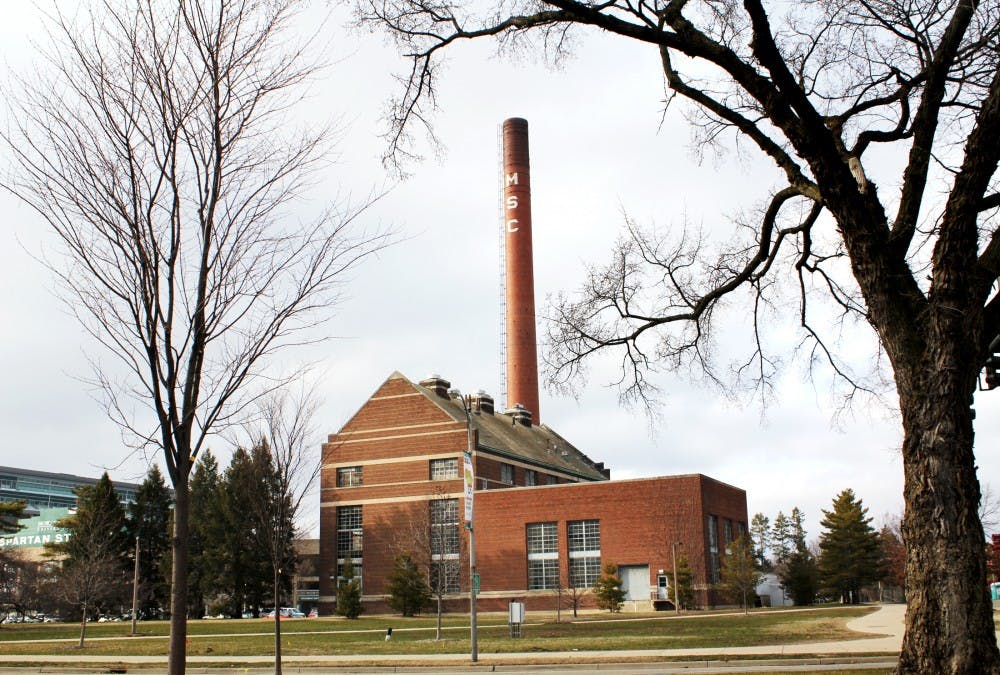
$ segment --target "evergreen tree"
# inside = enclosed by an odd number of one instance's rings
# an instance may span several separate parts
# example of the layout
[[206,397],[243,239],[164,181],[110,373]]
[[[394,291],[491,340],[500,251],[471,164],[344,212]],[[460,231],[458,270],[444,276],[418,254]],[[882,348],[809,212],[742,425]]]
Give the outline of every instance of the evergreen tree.
[[[676,580],[680,609],[692,608],[694,599],[693,578],[693,574],[685,554],[682,550],[678,550],[676,559],[677,565]],[[671,583],[675,578],[671,575]]]
[[131,572],[127,564],[130,546],[126,530],[125,511],[114,491],[112,483],[106,471],[94,485],[83,486],[76,489],[77,505],[75,513],[56,522],[57,527],[67,530],[69,535],[63,542],[45,544],[49,555],[60,557],[62,567],[57,584],[60,598],[82,612],[80,646],[83,644],[88,614],[99,612],[111,603],[125,601],[131,581]]
[[756,588],[760,580],[761,575],[758,569],[751,544],[745,536],[740,536],[728,546],[721,568],[721,581],[718,588],[728,597],[741,605],[748,614],[750,602],[756,597]]
[[762,513],[758,513],[754,515],[750,525],[750,536],[758,566],[762,571],[767,571],[771,568],[771,564],[767,556],[767,551],[771,542],[771,530],[769,518]]
[[792,540],[791,523],[781,511],[779,511],[773,523],[771,534],[771,546],[774,557],[774,563],[781,565],[792,551]]
[[[155,612],[169,607],[169,585],[165,574],[164,563],[170,552],[171,496],[157,465],[153,465],[137,491],[133,502],[128,506],[127,533],[129,541],[139,540],[139,566],[140,608],[144,613]],[[131,562],[134,566],[134,548],[130,547]]]
[[349,619],[355,619],[362,613],[364,608],[361,603],[361,591],[359,582],[355,577],[352,563],[349,559],[344,562],[342,573],[343,577],[338,587],[337,596],[336,613]]
[[613,613],[620,611],[624,599],[625,593],[622,588],[622,581],[618,574],[618,566],[612,562],[606,562],[603,567],[601,576],[595,581],[593,588],[596,604],[602,609],[606,609]]
[[823,511],[824,519],[820,522],[825,530],[821,535],[819,543],[820,551],[819,566],[821,587],[831,595],[839,596],[844,603],[860,603],[859,593],[862,586],[879,580],[883,574],[880,542],[877,534],[871,525],[872,519],[867,516],[867,510],[850,489],[846,489],[835,498],[832,511]]
[[261,547],[255,524],[248,516],[252,509],[251,500],[256,499],[254,493],[267,489],[266,485],[261,485],[261,476],[258,467],[250,453],[239,447],[234,453],[220,483],[220,508],[217,516],[225,527],[220,534],[217,553],[222,567],[218,590],[228,601],[228,614],[235,618],[240,617],[245,609],[257,610],[271,596],[272,579],[271,566],[267,551]]
[[432,593],[424,576],[418,566],[409,553],[404,552],[396,556],[393,569],[387,579],[386,589],[389,595],[388,600],[388,605],[405,616],[411,616],[418,614],[432,602]]
[[0,534],[10,534],[18,532],[23,526],[18,521],[26,517],[25,510],[27,502],[21,501],[15,502],[0,502]]
[[789,531],[790,553],[796,552],[803,553],[807,551],[806,540],[806,533],[804,529],[804,513],[797,507],[793,507],[792,511],[789,518]]
[[225,520],[221,514],[222,501],[220,491],[221,481],[217,462],[210,450],[206,449],[201,454],[191,478],[189,495],[190,522],[189,539],[190,553],[189,576],[189,614],[191,618],[199,618],[208,612],[208,601],[222,590],[224,570],[223,555],[224,532],[226,528]]
[[819,587],[819,571],[815,557],[808,550],[792,552],[779,572],[779,577],[782,587],[791,598],[795,605],[810,605],[814,603]]
[[56,522],[56,526],[69,531],[69,537],[62,542],[46,544],[46,549],[51,553],[61,556],[66,564],[71,564],[76,560],[87,556],[90,541],[104,539],[103,547],[114,560],[115,565],[125,571],[132,547],[127,532],[125,512],[108,475],[105,471],[94,485],[81,486],[74,491],[77,496],[76,512]]

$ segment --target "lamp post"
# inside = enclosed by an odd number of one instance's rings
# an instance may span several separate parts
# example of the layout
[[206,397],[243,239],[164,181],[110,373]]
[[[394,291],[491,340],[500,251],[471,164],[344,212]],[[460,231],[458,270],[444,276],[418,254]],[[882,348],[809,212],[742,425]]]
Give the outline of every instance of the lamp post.
[[[469,533],[469,568],[470,631],[470,656],[473,663],[478,661],[477,593],[476,581],[476,564],[474,514],[474,509],[467,509],[466,526]],[[474,442],[472,426],[471,399],[462,396],[460,392],[454,390],[455,395],[459,398],[466,416],[467,428],[467,451],[469,467],[468,472],[472,471],[472,461],[474,450]],[[470,500],[475,489],[475,476],[466,476],[467,471],[463,467],[463,476],[466,482],[466,499]]]
[[672,548],[673,578],[674,594],[675,614],[679,614],[679,592],[676,557],[676,549],[678,545],[682,545],[682,542],[678,541],[672,541]]
[[131,617],[131,634],[134,636],[137,632],[137,610],[138,588],[139,560],[140,551],[139,546],[139,536],[137,535],[135,539],[134,573],[133,584],[132,606]]

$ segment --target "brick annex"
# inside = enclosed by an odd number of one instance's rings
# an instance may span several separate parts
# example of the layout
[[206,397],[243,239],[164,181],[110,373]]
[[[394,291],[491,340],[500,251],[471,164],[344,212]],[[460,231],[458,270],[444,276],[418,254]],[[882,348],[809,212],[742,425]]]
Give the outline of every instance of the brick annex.
[[320,614],[331,615],[335,609],[337,585],[348,558],[360,580],[367,613],[388,612],[385,583],[398,554],[408,551],[443,594],[447,611],[467,611],[469,587],[468,533],[464,525],[462,454],[468,447],[468,427],[471,423],[475,488],[475,550],[481,585],[477,604],[482,611],[503,611],[511,600],[523,601],[529,610],[554,610],[559,602],[565,609],[573,596],[583,596],[583,606],[592,606],[592,597],[580,591],[591,588],[605,561],[617,563],[626,593],[625,610],[673,609],[673,554],[683,552],[692,571],[696,607],[719,603],[711,587],[717,580],[726,545],[747,529],[746,491],[699,474],[613,481],[603,463],[595,462],[546,425],[532,424],[530,412],[520,408],[502,413],[495,411],[492,398],[482,392],[470,398],[472,414],[467,416],[464,401],[449,391],[450,383],[438,376],[416,383],[394,372],[323,447],[320,540]]

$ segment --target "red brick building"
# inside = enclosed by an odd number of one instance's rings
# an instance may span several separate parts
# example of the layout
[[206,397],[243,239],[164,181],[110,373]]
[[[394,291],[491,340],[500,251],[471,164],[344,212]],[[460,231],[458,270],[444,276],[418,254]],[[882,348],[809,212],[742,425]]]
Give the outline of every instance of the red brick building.
[[466,609],[469,584],[468,533],[464,526],[462,452],[473,447],[476,563],[481,582],[478,605],[485,610],[503,610],[512,598],[525,602],[529,609],[551,609],[574,588],[590,588],[604,561],[617,563],[627,591],[626,609],[669,608],[673,549],[683,552],[691,568],[698,606],[715,602],[710,590],[727,543],[747,529],[746,492],[699,474],[613,481],[603,463],[596,463],[547,426],[532,424],[528,410],[495,413],[492,398],[482,393],[465,400],[449,392],[450,382],[435,377],[416,384],[394,372],[323,448],[319,571],[321,615],[333,613],[337,580],[348,558],[361,579],[363,600],[370,612],[385,611],[385,581],[399,552],[410,552],[442,593],[450,610]]

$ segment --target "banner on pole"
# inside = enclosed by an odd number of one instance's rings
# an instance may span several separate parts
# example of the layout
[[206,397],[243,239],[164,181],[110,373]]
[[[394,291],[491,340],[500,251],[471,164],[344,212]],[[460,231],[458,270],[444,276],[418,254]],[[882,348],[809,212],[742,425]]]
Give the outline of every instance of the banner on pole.
[[465,524],[471,525],[473,518],[473,506],[474,476],[472,458],[470,452],[463,452],[464,469],[463,473],[464,477]]

